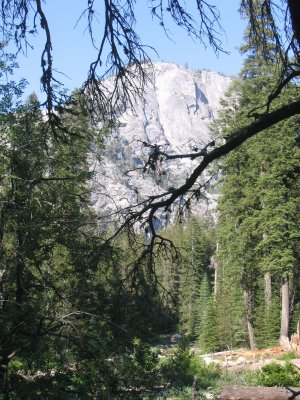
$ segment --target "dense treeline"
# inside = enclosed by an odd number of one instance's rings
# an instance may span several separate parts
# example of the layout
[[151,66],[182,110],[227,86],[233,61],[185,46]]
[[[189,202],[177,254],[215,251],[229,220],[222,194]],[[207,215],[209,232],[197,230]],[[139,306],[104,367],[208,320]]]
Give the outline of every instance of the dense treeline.
[[[11,83],[2,87],[0,139],[1,155],[1,189],[0,193],[1,215],[1,244],[0,369],[1,391],[0,398],[9,399],[73,398],[78,395],[87,398],[95,394],[101,398],[112,398],[118,390],[140,384],[145,378],[135,365],[132,358],[142,345],[134,341],[135,336],[150,337],[154,325],[154,316],[163,315],[163,308],[155,291],[153,280],[146,276],[146,268],[141,264],[135,276],[135,285],[126,282],[126,266],[131,264],[130,256],[126,254],[126,248],[134,246],[125,238],[120,238],[118,244],[113,247],[108,244],[104,246],[105,233],[99,228],[98,219],[90,207],[90,182],[92,178],[88,149],[96,141],[99,148],[106,130],[96,130],[92,125],[84,107],[79,108],[72,102],[66,104],[59,138],[50,137],[47,123],[40,109],[39,102],[34,94],[23,105],[14,101],[21,95],[24,84]],[[14,59],[6,55],[2,47],[2,74],[8,74],[14,66]],[[144,373],[150,372],[145,365]]]
[[[193,218],[188,225],[179,224],[165,232],[166,236],[175,241],[182,254],[175,252],[176,258],[167,257],[171,252],[155,255],[153,259],[139,257],[146,245],[145,236],[124,233],[113,244],[106,240],[113,228],[102,224],[90,206],[90,193],[93,177],[91,164],[96,149],[101,154],[105,128],[97,129],[93,126],[83,104],[79,107],[77,102],[70,101],[61,116],[61,131],[56,139],[49,135],[48,126],[35,95],[30,96],[25,104],[15,101],[21,96],[24,83],[2,85],[0,140],[1,152],[1,257],[0,358],[1,399],[82,398],[118,398],[134,388],[158,386],[167,384],[173,376],[168,368],[159,368],[157,356],[148,346],[161,334],[170,334],[182,325],[182,331],[196,337],[199,312],[197,305],[201,282],[211,283],[209,265],[213,247],[213,232],[209,223],[200,222]],[[14,59],[7,56],[4,47],[0,49],[3,59],[2,74],[10,73],[14,65]],[[88,156],[92,147],[93,157]]]
[[[251,139],[236,151],[226,157],[222,163],[222,173],[221,196],[218,204],[219,218],[217,233],[217,275],[216,304],[221,305],[220,315],[224,314],[226,302],[231,305],[228,320],[221,322],[223,332],[231,329],[229,334],[222,337],[221,347],[236,346],[246,343],[252,348],[269,345],[280,342],[283,347],[289,347],[289,335],[295,328],[295,321],[300,318],[298,313],[299,291],[298,277],[299,265],[299,162],[300,151],[298,141],[299,135],[299,117],[294,117],[267,130],[267,135],[262,133]],[[245,44],[241,49],[247,56],[240,78],[233,84],[224,101],[220,118],[215,122],[214,129],[227,140],[233,127],[243,126],[250,114],[254,118],[257,105],[274,86],[279,78],[279,68],[281,60],[277,60],[278,65],[266,62],[263,56],[264,49],[253,44],[251,34],[246,30]],[[282,93],[280,98],[274,100],[272,107],[277,107],[284,101],[292,101],[298,97],[296,84],[290,83]],[[270,41],[270,50],[272,50],[272,38],[271,29],[266,25]],[[261,11],[257,5],[257,15]]]

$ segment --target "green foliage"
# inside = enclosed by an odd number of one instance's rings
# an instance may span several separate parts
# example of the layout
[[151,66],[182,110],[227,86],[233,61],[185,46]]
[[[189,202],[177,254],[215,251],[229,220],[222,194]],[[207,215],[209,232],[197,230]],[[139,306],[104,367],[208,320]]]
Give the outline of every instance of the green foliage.
[[177,386],[181,387],[185,386],[192,385],[194,377],[192,366],[192,360],[193,356],[190,352],[189,342],[188,338],[183,338],[179,344],[178,348],[175,353],[174,357],[167,360],[162,366],[162,373],[171,384],[173,386]]
[[259,372],[255,373],[249,377],[249,382],[256,385],[267,386],[283,386],[281,387],[291,386],[298,387],[300,384],[300,376],[295,366],[294,367],[291,363],[287,363],[283,366],[274,362],[264,366]]
[[280,334],[280,299],[274,294],[270,304],[267,310],[263,300],[257,307],[255,314],[255,329],[256,333],[257,345],[259,348],[263,348],[276,345],[278,342],[278,338]]
[[69,103],[61,120],[69,132],[63,141],[50,139],[48,126],[42,115],[37,98],[33,94],[24,105],[8,115],[1,115],[1,188],[0,192],[1,210],[1,220],[4,227],[4,239],[1,249],[1,269],[4,273],[1,284],[1,299],[5,299],[0,311],[0,330],[1,392],[11,398],[71,398],[74,394],[101,392],[103,397],[113,392],[116,386],[113,369],[107,363],[113,341],[118,354],[125,352],[127,341],[119,339],[124,330],[122,322],[112,311],[112,299],[116,299],[119,289],[103,279],[110,266],[109,256],[117,263],[116,251],[107,248],[99,251],[103,242],[97,233],[97,220],[89,205],[89,168],[87,151],[94,135],[102,133],[91,129],[86,115]]
[[288,351],[290,352],[286,352],[281,355],[277,357],[277,360],[287,361],[286,362],[293,360],[291,359],[295,359],[298,358],[298,354],[297,353],[293,351]]
[[218,366],[213,364],[207,365],[206,366],[201,358],[194,355],[191,361],[191,369],[194,373],[194,377],[196,378],[196,388],[201,389],[207,389],[215,385],[215,382],[220,378],[221,374],[221,370]]
[[9,113],[16,111],[20,105],[20,100],[27,83],[23,78],[20,82],[16,82],[12,79],[9,79],[13,73],[14,69],[18,67],[16,60],[16,55],[11,54],[7,52],[6,43],[0,41],[0,76],[1,80],[0,89],[0,112],[1,118],[7,118]]
[[236,270],[236,265],[232,265],[226,262],[226,266],[223,270],[224,275],[218,272],[219,275],[218,290],[215,297],[215,323],[213,337],[217,337],[218,349],[230,349],[247,346],[246,331],[246,326],[244,306],[243,293],[241,286],[238,282],[240,271]]
[[159,385],[161,378],[160,373],[160,369],[158,361],[158,354],[148,345],[142,342],[142,340],[138,338],[134,338],[132,341],[132,346],[130,350],[120,358],[119,362],[118,371],[119,378],[125,388],[137,388],[150,387]]
[[209,268],[213,251],[214,242],[214,238],[212,226],[212,222],[208,220],[201,220],[195,217],[191,217],[187,224],[186,228],[183,233],[183,261],[180,270],[180,275],[179,298],[180,304],[179,308],[180,314],[180,328],[183,333],[188,335],[192,338],[196,338],[198,334],[203,317],[206,311],[206,304],[207,300],[205,297],[209,296],[211,289],[210,284],[211,272]]
[[[218,267],[218,313],[224,322],[219,321],[219,329],[223,329],[223,336],[228,337],[222,347],[230,342],[235,346],[248,336],[249,345],[251,329],[255,332],[258,345],[263,346],[274,343],[279,337],[280,323],[279,306],[278,302],[282,280],[296,275],[299,264],[299,246],[296,238],[299,237],[299,215],[297,211],[299,202],[299,162],[300,150],[296,143],[299,132],[298,126],[299,122],[297,117],[276,125],[244,143],[241,147],[224,158],[222,162],[222,181],[220,187],[222,194],[218,204],[220,214],[217,231],[218,250],[216,256]],[[247,41],[243,49],[248,55],[239,79],[234,82],[223,102],[223,108],[220,113],[220,118],[214,122],[213,131],[226,139],[230,137],[232,131],[249,123],[249,114],[254,116],[253,111],[259,102],[263,103],[278,78],[278,70],[266,64],[259,49],[252,42],[248,31],[245,36]],[[271,110],[279,107],[284,103],[298,99],[296,88],[292,83],[271,104]],[[231,301],[234,297],[235,310],[226,324],[224,314],[230,309]],[[269,294],[265,296],[264,278],[267,272],[270,276]],[[231,326],[235,332],[240,331],[240,337],[232,340]],[[237,286],[242,289],[240,296],[235,295]],[[295,292],[299,292],[298,284],[293,280]]]
[[300,291],[296,293],[297,297],[295,300],[294,308],[293,308],[291,317],[290,330],[290,335],[291,335],[297,332],[298,322],[299,324],[300,318],[300,303],[298,297],[300,293],[299,293]]
[[[161,232],[164,237],[172,241],[178,250],[175,255],[171,251],[159,256],[155,263],[155,270],[158,279],[163,289],[161,292],[163,303],[169,312],[169,317],[165,332],[172,332],[174,328],[196,340],[200,326],[202,317],[205,313],[205,309],[206,297],[209,297],[211,290],[211,271],[210,266],[214,245],[214,233],[212,221],[209,217],[201,219],[194,215],[184,222],[178,223]],[[176,329],[174,322],[178,324]]]
[[180,343],[174,357],[169,359],[162,364],[162,373],[166,380],[170,383],[172,387],[179,387],[192,386],[193,382],[196,382],[196,388],[200,389],[204,389],[211,386],[216,379],[220,376],[220,370],[215,366],[206,366],[202,360],[202,359],[191,353],[188,338],[184,337]]
[[[223,160],[222,198],[219,203],[218,251],[215,258],[216,286],[212,295],[213,277],[211,263],[216,241],[212,221],[208,216],[202,219],[192,217],[165,230],[162,234],[180,249],[181,255],[171,246],[161,245],[162,251],[146,259],[137,257],[145,248],[144,238],[127,231],[116,239],[113,246],[104,241],[108,234],[90,207],[90,190],[93,178],[88,151],[91,147],[101,153],[105,128],[100,131],[91,125],[86,106],[79,107],[76,93],[61,111],[61,125],[52,137],[35,95],[30,96],[24,105],[16,104],[24,83],[1,85],[3,97],[0,103],[0,203],[1,221],[4,227],[4,238],[0,250],[1,285],[0,334],[0,362],[1,396],[12,399],[35,399],[46,398],[65,399],[98,397],[105,400],[132,397],[136,393],[163,385],[175,387],[178,398],[190,398],[193,383],[200,399],[202,390],[225,378],[218,368],[206,365],[190,351],[188,338],[199,342],[202,350],[211,351],[245,345],[247,341],[247,322],[254,320],[258,345],[263,346],[274,343],[279,331],[279,290],[282,277],[294,282],[295,306],[293,310],[293,324],[297,322],[299,303],[299,229],[299,149],[295,145],[299,121],[295,118],[269,131],[272,143],[260,135]],[[233,129],[242,125],[247,119],[248,105],[256,104],[256,96],[269,93],[274,79],[267,67],[253,57],[246,63],[241,82],[236,80],[225,102],[218,128],[226,139]],[[176,328],[185,335],[174,356],[160,363],[157,354],[147,343],[159,334],[169,332]],[[271,367],[254,378],[260,382],[289,382],[287,376],[296,379],[288,366],[284,371]],[[272,300],[266,305],[262,278],[268,271],[272,278]],[[13,67],[15,60],[2,53],[0,77],[6,75]],[[296,96],[292,87],[283,94],[292,99]],[[245,293],[249,294],[249,304],[245,304]]]
[[211,298],[211,289],[208,276],[206,273],[203,278],[199,287],[199,292],[198,297],[196,301],[196,311],[195,320],[196,318],[195,327],[195,332],[197,336],[197,340],[199,341],[200,347],[202,347],[200,338],[203,334],[205,330],[205,326],[207,323],[208,316],[207,314],[209,310],[209,306]]
[[104,374],[103,360],[97,360],[81,360],[79,363],[67,365],[49,360],[44,364],[37,360],[36,362],[25,360],[22,362],[18,360],[14,360],[9,366],[8,375],[8,380],[9,398],[13,399],[28,398],[37,400],[43,398],[68,399],[74,399],[74,395],[83,398],[88,398],[88,393],[96,394],[102,399],[110,399],[113,382],[106,381],[111,374],[109,368]]
[[220,345],[218,331],[216,330],[217,324],[217,312],[215,300],[213,296],[211,296],[206,305],[205,315],[203,317],[198,341],[201,349],[206,352],[210,352],[217,351]]

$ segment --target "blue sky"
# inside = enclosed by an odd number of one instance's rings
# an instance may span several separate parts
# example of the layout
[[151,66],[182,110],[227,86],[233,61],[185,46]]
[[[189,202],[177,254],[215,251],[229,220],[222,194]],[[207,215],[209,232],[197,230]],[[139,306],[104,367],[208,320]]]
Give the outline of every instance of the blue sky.
[[[219,8],[221,15],[221,22],[225,32],[222,38],[224,47],[230,54],[220,54],[218,58],[210,48],[204,49],[203,45],[193,40],[183,31],[171,23],[169,27],[169,36],[172,40],[168,39],[157,21],[153,21],[147,9],[146,1],[137,0],[137,28],[143,42],[154,47],[158,51],[159,57],[154,53],[149,53],[154,61],[160,61],[172,62],[195,69],[208,69],[230,75],[236,75],[242,67],[242,58],[237,50],[241,43],[245,25],[238,12],[239,0],[215,0],[214,4]],[[87,1],[80,0],[48,0],[44,5],[45,12],[48,18],[52,34],[52,38],[54,61],[54,67],[63,74],[55,75],[71,90],[81,85],[86,78],[89,65],[96,56],[96,51],[90,43],[85,21],[81,20],[75,25]],[[40,85],[40,78],[41,74],[40,63],[44,32],[40,30],[39,35],[32,38],[31,43],[34,49],[28,49],[27,58],[20,53],[18,58],[19,68],[15,73],[16,78],[25,77],[29,83],[26,94],[35,91],[41,98]],[[186,0],[187,6],[192,5],[195,0]]]

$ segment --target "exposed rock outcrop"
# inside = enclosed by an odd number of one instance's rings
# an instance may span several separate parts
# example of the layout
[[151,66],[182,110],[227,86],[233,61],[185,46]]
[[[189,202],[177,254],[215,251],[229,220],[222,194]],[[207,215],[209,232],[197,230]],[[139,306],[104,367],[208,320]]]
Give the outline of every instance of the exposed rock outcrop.
[[[164,162],[160,170],[147,172],[143,171],[145,163],[149,156],[149,147],[143,145],[143,142],[159,145],[161,149],[169,153],[178,153],[191,152],[194,148],[202,149],[211,139],[209,129],[209,125],[217,113],[220,102],[232,79],[214,72],[204,71],[195,71],[179,67],[175,64],[155,63],[154,68],[153,84],[149,84],[146,89],[144,98],[137,102],[134,110],[127,110],[119,117],[119,126],[113,129],[106,141],[106,150],[101,162],[94,162],[93,169],[96,177],[92,197],[92,205],[98,213],[109,215],[145,199],[149,195],[161,193],[166,188],[175,187],[184,182],[189,172],[197,165],[197,161],[183,160],[168,162]],[[168,212],[161,212],[159,224],[164,225],[174,218]],[[208,203],[202,203],[202,208],[206,208]]]

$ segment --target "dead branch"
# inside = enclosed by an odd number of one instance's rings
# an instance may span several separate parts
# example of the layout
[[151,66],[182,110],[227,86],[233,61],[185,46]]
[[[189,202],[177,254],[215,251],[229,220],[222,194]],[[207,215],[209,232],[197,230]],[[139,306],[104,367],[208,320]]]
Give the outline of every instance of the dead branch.
[[[186,180],[185,183],[177,188],[172,188],[161,194],[154,196],[149,196],[147,199],[133,207],[128,207],[126,211],[125,221],[116,231],[109,240],[113,240],[122,232],[126,229],[133,227],[136,222],[141,221],[147,221],[151,230],[152,238],[152,244],[156,234],[153,224],[153,218],[159,209],[168,209],[178,199],[189,191],[195,191],[194,185],[206,168],[216,160],[228,154],[239,147],[243,143],[250,138],[283,120],[300,114],[300,101],[296,101],[269,113],[260,115],[257,120],[253,122],[249,125],[238,129],[224,144],[206,153],[201,151],[197,153],[203,157],[199,164],[189,176]],[[176,158],[181,158],[185,155],[177,155]]]

